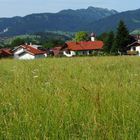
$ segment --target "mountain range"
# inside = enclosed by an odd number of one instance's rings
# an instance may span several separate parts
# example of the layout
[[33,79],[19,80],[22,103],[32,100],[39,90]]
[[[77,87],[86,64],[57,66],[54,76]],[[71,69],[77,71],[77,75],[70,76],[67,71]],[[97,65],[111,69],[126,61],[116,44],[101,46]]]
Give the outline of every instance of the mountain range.
[[140,9],[136,9],[138,10],[129,11],[118,13],[114,15],[109,16],[105,18],[99,20],[91,23],[89,25],[88,23],[88,28],[86,27],[85,29],[89,30],[93,30],[98,33],[106,32],[112,30],[116,30],[116,28],[120,20],[123,20],[128,28],[130,32],[136,29],[140,29]]
[[115,10],[111,10],[102,8],[93,7],[89,7],[86,9],[81,9],[75,10],[69,9],[67,10],[63,10],[57,13],[46,13],[34,14],[28,15],[24,17],[1,18],[0,19],[0,37],[11,36],[19,35],[28,34],[39,32],[52,31],[57,31],[74,32],[78,31],[83,30],[91,32],[95,32],[99,34],[106,31],[114,30],[118,24],[119,20],[124,20],[128,27],[131,31],[135,29],[140,28],[140,9],[134,10],[133,11],[119,12]]

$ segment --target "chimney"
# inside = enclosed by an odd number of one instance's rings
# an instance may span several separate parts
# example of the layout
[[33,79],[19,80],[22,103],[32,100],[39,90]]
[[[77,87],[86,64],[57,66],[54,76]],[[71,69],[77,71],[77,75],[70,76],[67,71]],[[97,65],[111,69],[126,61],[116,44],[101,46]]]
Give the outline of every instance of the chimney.
[[91,33],[91,41],[95,41],[96,34],[95,33]]
[[32,46],[32,43],[30,41],[30,46]]

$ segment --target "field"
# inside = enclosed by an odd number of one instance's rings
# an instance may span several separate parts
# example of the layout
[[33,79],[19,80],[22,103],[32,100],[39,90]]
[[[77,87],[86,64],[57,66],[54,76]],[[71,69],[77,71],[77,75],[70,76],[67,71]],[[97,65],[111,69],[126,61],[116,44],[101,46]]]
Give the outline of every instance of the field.
[[10,60],[0,60],[0,140],[76,140],[140,140],[140,57],[81,57],[79,58],[49,58],[45,60],[24,61]]

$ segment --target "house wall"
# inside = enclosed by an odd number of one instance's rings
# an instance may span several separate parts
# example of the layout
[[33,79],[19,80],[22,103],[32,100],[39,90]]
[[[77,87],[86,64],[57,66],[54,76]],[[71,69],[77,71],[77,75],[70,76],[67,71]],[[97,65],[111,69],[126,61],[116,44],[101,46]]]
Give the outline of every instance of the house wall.
[[64,55],[68,57],[71,57],[76,55],[76,52],[74,51],[70,51],[69,53],[65,51],[64,50],[63,55]]
[[45,55],[41,54],[42,55],[35,55],[35,59],[44,58],[45,58]]
[[58,50],[53,50],[52,52],[54,56],[59,56],[60,55],[60,51]]
[[91,41],[95,41],[95,37],[91,37]]
[[136,52],[137,50],[139,57],[140,55],[140,46],[137,46],[136,48]]
[[20,54],[20,53],[24,52],[24,49],[22,48],[17,49],[14,53],[16,55]]
[[18,59],[23,60],[28,60],[35,59],[35,56],[28,53],[23,54],[21,57],[20,55]]
[[86,51],[76,51],[76,54],[79,55],[90,55],[90,51],[88,50]]
[[63,53],[65,56],[70,57],[77,55],[89,55],[93,54],[94,51],[92,50],[86,50],[84,51],[70,51],[70,53],[69,53],[65,51]]
[[18,57],[18,59],[23,60],[30,60],[34,59],[45,58],[45,55],[41,54],[42,55],[35,55],[35,56],[28,53],[26,53]]
[[24,49],[22,48],[17,49],[14,53],[14,58],[18,59],[19,58],[19,54],[23,53],[24,51]]
[[[131,51],[137,51],[139,56],[140,56],[140,46],[132,46],[130,50]],[[135,48],[135,49],[134,50],[134,48]]]

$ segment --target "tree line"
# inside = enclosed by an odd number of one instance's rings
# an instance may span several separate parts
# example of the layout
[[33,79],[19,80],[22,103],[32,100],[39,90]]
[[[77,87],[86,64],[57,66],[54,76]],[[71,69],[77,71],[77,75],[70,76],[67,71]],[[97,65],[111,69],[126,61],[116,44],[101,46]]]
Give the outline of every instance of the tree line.
[[97,38],[103,40],[104,44],[104,52],[108,54],[116,54],[120,53],[122,54],[126,54],[127,50],[128,43],[129,44],[131,43],[135,40],[132,38],[133,37],[129,35],[129,31],[127,27],[123,21],[120,21],[117,28],[116,32],[111,31],[108,33],[104,33]]
[[[133,38],[129,35],[129,31],[128,31],[127,27],[123,21],[120,21],[118,24],[118,26],[115,32],[113,31],[103,33],[95,38],[98,40],[102,40],[104,42],[104,46],[103,50],[105,54],[114,54],[114,55],[119,53],[124,54],[126,53],[127,49],[127,45],[133,42]],[[14,39],[11,43],[6,46],[7,47],[13,47],[18,46],[22,44],[29,43],[31,42],[37,44],[41,44],[43,48],[52,48],[60,45],[64,45],[65,41],[69,39],[69,40],[74,41],[89,41],[90,39],[89,33],[84,31],[82,31],[75,33],[75,37],[74,35],[71,39],[69,38],[65,39],[59,36],[53,38],[53,35],[51,35],[51,38],[47,38],[44,33],[40,38],[33,39],[29,38],[18,38]]]

